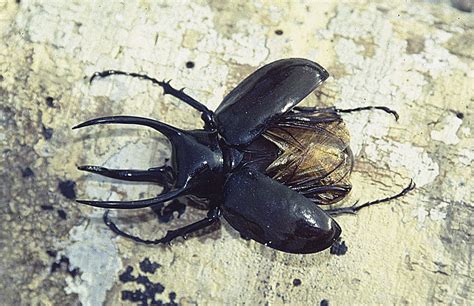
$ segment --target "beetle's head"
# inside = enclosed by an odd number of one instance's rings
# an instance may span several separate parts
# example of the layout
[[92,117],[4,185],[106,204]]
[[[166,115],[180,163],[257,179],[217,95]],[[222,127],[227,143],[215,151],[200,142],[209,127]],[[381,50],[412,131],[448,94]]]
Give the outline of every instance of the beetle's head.
[[215,183],[223,180],[223,155],[217,140],[217,133],[203,130],[196,130],[192,131],[182,131],[178,134],[172,137],[168,137],[172,145],[172,166],[176,179],[174,183],[174,188],[180,188],[186,185],[187,193],[191,193],[196,196],[207,195],[215,189],[220,187]]

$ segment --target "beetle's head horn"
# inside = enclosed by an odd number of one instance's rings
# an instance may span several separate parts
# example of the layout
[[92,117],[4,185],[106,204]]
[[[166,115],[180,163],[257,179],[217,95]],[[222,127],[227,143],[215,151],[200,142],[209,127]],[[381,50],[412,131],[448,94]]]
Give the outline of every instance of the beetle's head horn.
[[[209,175],[220,169],[222,162],[219,154],[214,154],[221,151],[216,143],[212,138],[213,133],[205,131],[185,131],[156,120],[146,118],[131,116],[112,116],[110,117],[103,117],[90,120],[73,127],[75,129],[98,124],[136,124],[150,127],[158,131],[168,138],[172,146],[172,163],[171,170],[175,179],[174,183],[170,187],[174,190],[170,193],[175,193],[179,190],[177,197],[188,193],[190,189],[196,187],[202,182],[207,184]],[[166,194],[161,195],[161,197],[168,199],[168,197],[164,197]]]

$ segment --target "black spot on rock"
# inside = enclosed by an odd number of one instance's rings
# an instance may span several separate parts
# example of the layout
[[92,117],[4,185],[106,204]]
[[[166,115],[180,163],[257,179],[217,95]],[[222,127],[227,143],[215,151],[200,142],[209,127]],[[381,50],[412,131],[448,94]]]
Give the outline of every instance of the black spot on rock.
[[53,132],[54,130],[52,128],[48,128],[43,125],[42,128],[42,133],[45,139],[48,140],[52,138]]
[[58,189],[59,189],[62,195],[69,199],[75,199],[76,197],[75,188],[76,184],[74,181],[70,180],[65,180],[67,181],[60,181],[58,185]]
[[275,34],[278,35],[283,35],[283,31],[279,29],[277,29],[276,31],[275,29]]
[[186,67],[189,69],[191,69],[195,67],[195,63],[193,61],[190,61],[186,62]]
[[30,167],[27,167],[23,169],[22,168],[21,173],[23,178],[25,178],[29,177],[34,176],[34,173]]
[[460,119],[463,119],[464,118],[464,114],[461,112],[456,112],[456,117]]
[[150,258],[146,258],[142,261],[141,261],[139,265],[142,272],[149,273],[155,273],[156,270],[162,266],[158,263],[152,262],[148,259]]
[[[163,299],[159,299],[159,295],[165,291],[165,287],[159,282],[152,282],[147,276],[139,274],[136,278],[132,274],[133,270],[132,266],[128,266],[125,272],[119,276],[120,281],[125,283],[130,282],[135,282],[140,285],[143,289],[138,289],[133,291],[129,290],[123,290],[121,293],[121,297],[122,301],[128,301],[138,303],[141,305],[177,305],[175,301],[176,297],[176,293],[171,291],[168,295],[169,297],[169,302],[164,301]],[[157,263],[151,263],[147,257],[140,264],[140,268],[143,272],[145,270],[148,272],[151,268],[154,272],[160,265]]]
[[57,211],[58,215],[61,219],[65,220],[67,219],[67,215],[65,211],[61,209],[58,209]]
[[42,210],[52,210],[55,208],[51,205],[42,205],[40,206]]
[[135,278],[131,273],[133,272],[133,268],[130,266],[128,266],[125,272],[119,275],[119,280],[124,283],[134,281],[135,279]]
[[324,299],[320,301],[320,306],[329,306],[329,301],[325,299]]
[[293,280],[293,285],[296,286],[300,286],[302,282],[301,281],[300,279],[296,278]]
[[80,271],[78,267],[73,269],[70,267],[70,263],[69,258],[64,255],[62,255],[59,260],[55,261],[51,266],[51,273],[60,272],[65,272],[72,276],[73,278],[78,275]]
[[46,99],[46,102],[47,106],[53,108],[54,106],[54,99],[52,97],[48,96],[49,97],[46,97],[45,101]]

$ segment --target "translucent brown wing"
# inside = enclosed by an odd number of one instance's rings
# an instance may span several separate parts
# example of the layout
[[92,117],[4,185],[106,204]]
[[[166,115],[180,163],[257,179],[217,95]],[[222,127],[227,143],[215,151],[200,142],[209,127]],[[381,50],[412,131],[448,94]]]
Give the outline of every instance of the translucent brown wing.
[[302,194],[319,204],[329,204],[339,201],[350,191],[351,187],[349,180],[353,165],[353,156],[349,146],[349,134],[339,115],[333,111],[324,110],[319,112],[306,113],[292,112],[282,120],[275,124],[262,135],[278,146],[282,153],[265,171],[268,175]]

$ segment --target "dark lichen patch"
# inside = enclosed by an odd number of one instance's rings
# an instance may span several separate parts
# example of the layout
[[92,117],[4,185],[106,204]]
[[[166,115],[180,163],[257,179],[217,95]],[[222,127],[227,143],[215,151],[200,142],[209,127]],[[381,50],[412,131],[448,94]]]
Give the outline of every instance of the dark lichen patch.
[[275,34],[281,36],[279,35],[283,35],[283,31],[281,29],[277,29],[276,31],[275,29]]
[[58,188],[62,195],[69,199],[74,199],[76,198],[76,194],[75,189],[76,184],[74,181],[70,180],[65,180],[67,181],[60,181],[58,185]]
[[133,267],[129,266],[126,269],[126,271],[119,275],[119,280],[124,283],[130,282],[135,280],[135,278],[132,274],[133,270]]
[[324,299],[320,301],[320,306],[329,306],[329,301],[325,299]]
[[182,203],[178,200],[174,200],[164,208],[162,207],[156,206],[156,209],[153,209],[158,218],[160,223],[167,223],[174,219],[174,214],[176,211],[178,215],[177,218],[180,218],[183,213],[184,213],[186,209],[186,205]]
[[155,273],[157,269],[161,267],[160,263],[152,262],[148,259],[150,258],[145,258],[144,260],[140,262],[139,266],[141,271],[147,273]]
[[79,268],[71,268],[69,258],[63,255],[62,255],[59,260],[54,261],[51,266],[51,271],[50,269],[51,274],[57,272],[63,272],[67,273],[73,277],[73,278],[77,276],[80,272]]
[[176,293],[171,291],[168,295],[169,299],[168,303],[156,296],[161,294],[165,291],[165,287],[159,282],[154,282],[150,280],[147,276],[140,274],[136,277],[132,275],[133,267],[129,266],[125,269],[127,270],[119,276],[120,281],[124,283],[134,282],[142,286],[145,289],[138,289],[133,291],[129,290],[123,290],[121,293],[121,297],[122,301],[128,301],[137,303],[141,303],[141,305],[178,305],[175,301],[176,297]]
[[302,281],[300,279],[296,278],[294,279],[293,280],[293,285],[296,287],[301,285],[302,283]]
[[30,167],[25,167],[27,168],[21,169],[21,171],[22,177],[25,178],[34,176],[34,173]]
[[424,51],[425,45],[425,41],[424,37],[420,36],[411,36],[411,37],[407,39],[407,41],[406,52],[409,54],[418,54]]
[[54,99],[52,97],[48,96],[47,98],[46,96],[45,102],[46,100],[46,105],[49,107],[53,108],[55,106],[54,103]]
[[54,209],[55,208],[51,205],[42,205],[39,207],[43,210],[50,211]]
[[61,209],[58,209],[57,211],[58,215],[61,219],[65,220],[67,219],[67,215],[65,211]]
[[42,125],[42,134],[46,140],[48,140],[52,138],[54,130],[51,128],[47,128],[46,126]]
[[339,238],[331,247],[330,250],[330,254],[336,255],[339,256],[346,254],[348,248],[345,243],[345,241],[343,241],[341,242]]
[[171,302],[175,303],[176,295],[177,294],[173,291],[171,291],[168,296],[169,296],[170,302]]
[[4,81],[4,76],[2,75],[0,75],[0,82]]
[[53,258],[56,258],[57,255],[57,251],[53,250],[47,250],[46,252],[48,255],[49,256]]
[[185,63],[186,67],[186,68],[191,69],[195,67],[195,63],[193,61],[189,61]]

